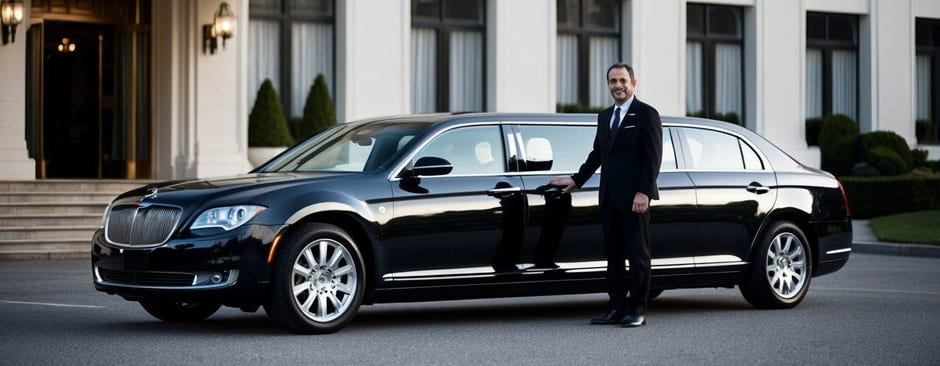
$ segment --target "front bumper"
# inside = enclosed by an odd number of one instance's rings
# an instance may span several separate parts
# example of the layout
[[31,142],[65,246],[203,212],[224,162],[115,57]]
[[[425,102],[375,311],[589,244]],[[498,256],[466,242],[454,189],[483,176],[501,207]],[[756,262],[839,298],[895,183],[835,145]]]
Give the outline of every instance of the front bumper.
[[271,270],[266,260],[278,226],[256,225],[246,225],[228,232],[207,236],[173,239],[164,244],[150,248],[129,248],[108,243],[100,229],[94,234],[91,257],[94,284],[97,290],[121,296],[129,300],[211,301],[229,305],[260,304],[266,297]]

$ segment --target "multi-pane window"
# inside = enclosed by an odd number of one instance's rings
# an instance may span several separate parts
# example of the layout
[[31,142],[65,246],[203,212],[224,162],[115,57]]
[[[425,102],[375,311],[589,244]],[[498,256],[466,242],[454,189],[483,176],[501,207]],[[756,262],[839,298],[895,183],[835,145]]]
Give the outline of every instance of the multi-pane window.
[[310,89],[317,75],[323,74],[332,95],[334,75],[334,0],[250,0],[248,68],[249,106],[253,105],[257,90],[265,79],[270,79],[281,98],[285,112],[292,116],[300,116]]
[[557,0],[557,54],[556,71],[557,75],[556,102],[560,105],[576,104],[592,108],[601,108],[614,104],[607,89],[606,76],[607,67],[621,60],[620,44],[621,22],[620,0]]
[[744,42],[742,9],[740,7],[687,4],[687,41],[686,110],[688,115],[713,118],[743,125],[744,101],[744,82],[743,49]]
[[853,15],[807,13],[806,90],[806,118],[814,118],[837,114],[844,114],[857,121],[858,99],[858,17]]
[[485,69],[485,19],[484,2],[480,0],[412,0],[411,61],[412,65],[412,112],[419,113],[454,111],[484,111]]
[[937,142],[940,134],[940,95],[938,88],[940,84],[940,19],[929,19],[917,18],[916,23],[915,39],[916,45],[916,57],[915,61],[916,77],[916,114],[918,138],[920,142]]

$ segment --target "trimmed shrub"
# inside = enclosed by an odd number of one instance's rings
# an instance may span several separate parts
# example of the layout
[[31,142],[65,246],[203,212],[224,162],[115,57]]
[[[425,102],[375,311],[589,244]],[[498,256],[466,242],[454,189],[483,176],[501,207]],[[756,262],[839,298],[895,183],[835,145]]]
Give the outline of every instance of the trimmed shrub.
[[839,139],[828,147],[823,154],[824,159],[828,157],[828,162],[824,169],[831,172],[837,176],[841,176],[849,174],[852,167],[857,163],[863,161],[864,153],[860,151],[859,136],[847,136]]
[[[859,133],[857,124],[850,118],[844,115],[832,115],[825,118],[819,133],[818,142],[821,150],[822,160],[822,169],[832,172],[838,175],[846,174],[851,167],[856,161],[855,156],[854,139]],[[845,144],[848,139],[852,139],[852,145],[850,149],[844,146],[838,146]]]
[[844,177],[840,179],[849,202],[853,218],[858,218],[862,219],[898,213],[925,210],[940,209],[940,176],[936,175],[928,176],[921,176],[906,175],[893,177]]
[[288,146],[292,145],[293,141],[284,118],[283,109],[279,98],[270,80],[266,79],[262,84],[257,93],[255,102],[250,113],[248,127],[249,146],[254,147],[275,147]]
[[936,141],[937,137],[934,130],[933,122],[929,120],[917,120],[915,123],[915,132],[917,140],[920,142]]
[[898,174],[910,171],[910,167],[897,152],[886,146],[876,146],[867,151],[866,162],[871,165],[874,166],[885,175],[898,175]]
[[911,149],[912,161],[912,168],[925,167],[927,162],[928,155],[928,151],[923,149]]
[[859,162],[852,167],[850,174],[857,177],[869,177],[878,176],[882,174],[877,168],[871,166],[865,162]]
[[291,135],[294,137],[295,141],[302,141],[297,137],[300,135],[298,131],[303,128],[303,118],[294,116],[289,119],[288,125]]
[[902,169],[902,173],[908,172],[912,166],[913,160],[909,147],[905,139],[893,132],[887,131],[875,131],[860,135],[860,149],[867,152],[876,147],[883,146],[893,150],[903,160],[904,165],[898,167]]
[[806,141],[808,146],[818,146],[819,136],[820,132],[823,122],[823,118],[808,118],[805,122],[805,135]]
[[334,105],[330,96],[328,88],[323,75],[318,74],[308,94],[303,111],[303,115],[302,122],[294,129],[294,138],[299,141],[304,140],[336,124],[336,114]]

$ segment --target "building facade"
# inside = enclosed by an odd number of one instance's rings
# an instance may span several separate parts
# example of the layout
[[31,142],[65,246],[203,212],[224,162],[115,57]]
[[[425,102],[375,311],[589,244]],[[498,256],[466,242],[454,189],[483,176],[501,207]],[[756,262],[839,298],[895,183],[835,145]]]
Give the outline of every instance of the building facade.
[[[24,0],[25,13],[14,40],[0,47],[0,179],[69,178],[183,178],[234,174],[248,171],[247,118],[259,85],[268,78],[278,92],[287,117],[299,116],[315,75],[324,74],[341,122],[386,115],[451,111],[552,112],[572,104],[586,110],[610,105],[603,74],[612,62],[628,62],[637,69],[638,96],[666,115],[697,115],[741,124],[766,137],[807,165],[819,166],[819,149],[806,144],[805,119],[843,113],[858,122],[861,131],[890,130],[904,137],[911,146],[929,150],[931,160],[940,157],[940,145],[935,144],[940,115],[940,0],[226,0],[236,19],[232,36],[213,51],[204,33],[222,4],[222,0]],[[933,132],[917,141],[917,120]]]

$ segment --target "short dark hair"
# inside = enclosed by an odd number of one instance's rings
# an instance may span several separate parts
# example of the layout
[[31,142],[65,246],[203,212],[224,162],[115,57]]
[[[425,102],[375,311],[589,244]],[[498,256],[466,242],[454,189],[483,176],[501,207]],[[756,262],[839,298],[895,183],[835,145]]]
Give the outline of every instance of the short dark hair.
[[615,63],[609,67],[606,74],[605,81],[607,81],[607,77],[609,77],[609,75],[610,71],[616,68],[625,68],[628,72],[631,78],[631,79],[635,79],[635,76],[633,67],[628,64],[624,63]]

